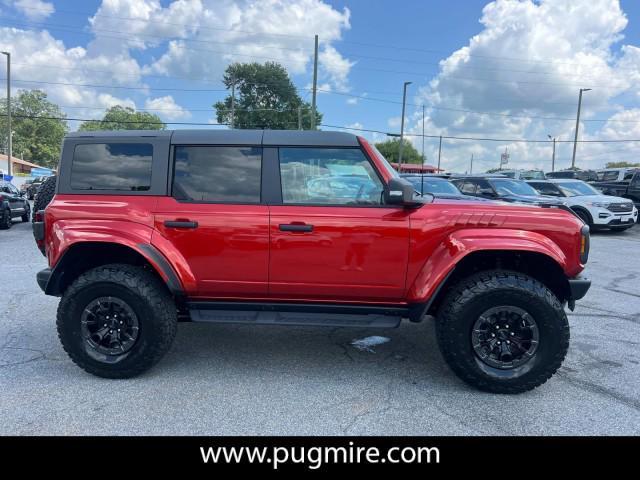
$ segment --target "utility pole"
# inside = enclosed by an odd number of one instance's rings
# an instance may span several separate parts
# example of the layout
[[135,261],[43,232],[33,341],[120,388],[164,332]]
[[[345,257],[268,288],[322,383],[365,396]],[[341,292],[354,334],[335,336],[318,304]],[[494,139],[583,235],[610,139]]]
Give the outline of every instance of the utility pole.
[[302,130],[302,107],[300,106],[299,105],[297,110],[298,112],[298,130]]
[[438,166],[437,164],[438,171],[435,173],[439,173],[441,169],[440,170],[441,160],[441,154],[442,140],[442,136],[439,137],[439,141],[438,160]]
[[424,165],[426,161],[425,152],[425,133],[424,129],[425,123],[425,107],[423,103],[422,108],[422,164]]
[[8,148],[7,175],[10,176],[12,175],[12,127],[11,104],[11,83],[10,72],[11,56],[10,52],[2,51],[4,52],[0,52],[7,57],[7,120],[8,128],[7,132],[8,140]]
[[399,150],[398,167],[398,171],[401,172],[402,166],[402,158],[404,138],[404,122],[405,116],[406,98],[406,94],[407,86],[413,82],[404,82],[403,87],[402,115],[401,120],[401,126],[400,139]]
[[571,165],[572,170],[575,169],[575,161],[577,142],[578,138],[579,122],[581,110],[581,105],[583,92],[590,91],[590,88],[582,89],[582,87],[579,91],[579,97],[576,124],[574,142],[572,160],[572,167]]
[[472,153],[470,163],[470,169],[469,173],[472,174],[473,172],[473,162],[474,156]]
[[555,164],[556,144],[556,138],[551,136],[552,135],[548,135],[548,138],[553,141],[552,159],[552,163],[551,170],[553,173],[555,168]]
[[312,93],[312,110],[311,129],[314,130],[316,129],[316,107],[317,85],[318,56],[318,35],[315,35],[314,56],[313,82]]
[[231,129],[233,129],[235,124],[235,79],[232,79],[232,86],[231,107],[231,116],[230,125]]

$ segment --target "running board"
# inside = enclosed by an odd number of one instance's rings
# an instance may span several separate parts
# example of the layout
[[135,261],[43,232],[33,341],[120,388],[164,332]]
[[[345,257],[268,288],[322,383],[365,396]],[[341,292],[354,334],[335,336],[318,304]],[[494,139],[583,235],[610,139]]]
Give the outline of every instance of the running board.
[[314,305],[278,304],[243,304],[210,302],[194,302],[188,304],[191,320],[195,322],[247,324],[254,325],[285,325],[308,326],[349,327],[373,327],[394,328],[398,326],[402,318],[407,316],[406,310],[402,308]]

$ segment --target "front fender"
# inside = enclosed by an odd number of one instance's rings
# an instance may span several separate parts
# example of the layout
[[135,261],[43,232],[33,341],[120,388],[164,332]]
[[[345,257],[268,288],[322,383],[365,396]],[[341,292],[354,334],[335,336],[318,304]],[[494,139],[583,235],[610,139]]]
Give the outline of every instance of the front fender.
[[407,301],[411,303],[422,303],[428,301],[436,292],[439,286],[462,259],[473,252],[480,251],[524,251],[543,254],[551,258],[566,272],[567,259],[565,254],[557,244],[547,237],[535,232],[513,229],[485,229],[479,228],[458,230],[450,234],[436,247],[415,278],[411,283],[407,293]]

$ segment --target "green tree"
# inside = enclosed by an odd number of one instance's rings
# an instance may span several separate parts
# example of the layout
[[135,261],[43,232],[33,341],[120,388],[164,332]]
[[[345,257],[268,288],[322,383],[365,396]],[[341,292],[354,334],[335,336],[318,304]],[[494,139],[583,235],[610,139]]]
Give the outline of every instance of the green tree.
[[[276,62],[266,62],[265,64],[253,63],[235,63],[228,66],[223,77],[223,82],[229,90],[235,84],[235,93],[233,127],[243,129],[255,128],[276,129],[298,129],[298,113],[300,108],[303,129],[311,129],[311,105],[300,97],[285,68]],[[232,116],[232,98],[230,94],[222,101],[216,102],[213,106],[216,110],[218,123],[231,124]],[[316,126],[321,123],[322,115],[316,111]]]
[[[398,163],[400,141],[399,138],[396,138],[375,144],[376,147],[388,161]],[[417,151],[410,141],[405,138],[403,142],[403,157],[402,159],[403,163],[421,164],[423,163],[421,154]]]
[[158,115],[147,112],[137,112],[132,108],[119,105],[115,105],[107,110],[102,120],[92,120],[84,122],[78,127],[78,131],[108,130],[163,130],[167,127],[161,120]]
[[[64,114],[59,106],[47,100],[47,94],[39,90],[21,90],[11,101],[13,141],[12,152],[14,157],[21,157],[34,163],[55,168],[59,159],[62,140],[68,129]],[[7,125],[7,115],[6,103],[2,102],[0,109],[0,137],[2,141],[3,149],[6,153],[7,143],[6,135]]]
[[606,163],[606,168],[619,168],[636,167],[640,167],[640,163],[634,163],[623,161],[620,161],[616,162],[610,162]]

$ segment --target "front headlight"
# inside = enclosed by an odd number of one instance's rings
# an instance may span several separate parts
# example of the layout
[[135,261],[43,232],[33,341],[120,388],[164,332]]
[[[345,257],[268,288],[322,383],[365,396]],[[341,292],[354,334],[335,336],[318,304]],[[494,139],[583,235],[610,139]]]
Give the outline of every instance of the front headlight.
[[590,202],[587,204],[594,207],[603,208],[608,208],[610,204],[611,203],[605,202]]

